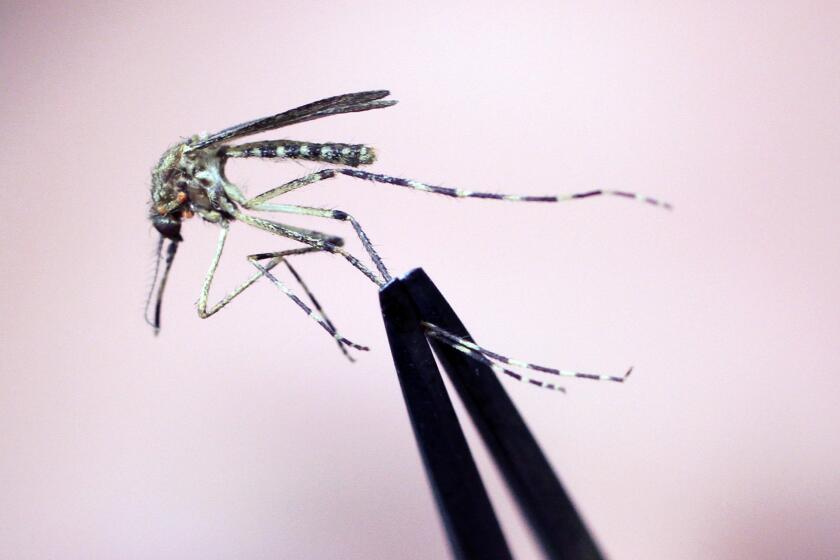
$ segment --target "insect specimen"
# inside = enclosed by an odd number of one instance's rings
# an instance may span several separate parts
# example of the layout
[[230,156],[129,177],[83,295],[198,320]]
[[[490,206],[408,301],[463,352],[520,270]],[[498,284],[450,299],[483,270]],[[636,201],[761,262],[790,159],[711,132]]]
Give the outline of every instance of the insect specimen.
[[[212,316],[264,276],[290,298],[336,340],[341,350],[349,357],[347,349],[369,350],[341,336],[289,261],[290,257],[319,252],[328,252],[342,257],[380,288],[393,278],[359,222],[346,211],[277,203],[273,201],[286,193],[342,175],[354,178],[458,198],[475,198],[522,202],[554,202],[608,195],[638,199],[648,204],[670,208],[663,202],[623,191],[595,190],[562,196],[532,196],[478,192],[432,185],[417,181],[366,171],[358,168],[374,163],[376,156],[373,147],[359,144],[305,142],[285,139],[233,144],[229,142],[243,137],[337,114],[372,110],[393,106],[397,101],[385,99],[390,93],[384,89],[334,96],[268,117],[247,122],[207,135],[195,135],[167,150],[152,172],[150,220],[160,236],[155,277],[156,284],[161,261],[165,265],[154,297],[154,283],[146,304],[146,319],[156,332],[160,329],[161,303],[167,279],[180,242],[182,222],[196,215],[220,228],[217,245],[201,289],[197,307],[200,318]],[[208,304],[209,293],[231,226],[235,221],[279,237],[289,239],[304,245],[293,249],[249,255],[248,260],[258,271],[212,306]],[[332,165],[249,198],[225,176],[225,164],[229,159],[251,157],[305,160]],[[507,358],[430,324],[425,324],[428,334],[493,367],[494,371],[552,389],[563,390],[556,385],[525,377],[505,367],[512,366],[560,376],[621,381],[627,377],[607,376],[553,369]],[[255,212],[302,215],[350,223],[376,270],[372,269],[344,248],[343,238],[316,230],[295,227],[254,215]],[[311,308],[271,271],[283,262],[311,301]],[[153,318],[149,316],[151,299],[155,299]]]

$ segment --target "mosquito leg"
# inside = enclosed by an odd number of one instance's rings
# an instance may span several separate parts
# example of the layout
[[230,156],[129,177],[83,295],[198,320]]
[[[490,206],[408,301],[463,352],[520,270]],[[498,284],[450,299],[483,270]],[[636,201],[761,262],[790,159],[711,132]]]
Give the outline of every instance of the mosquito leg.
[[616,190],[599,189],[563,195],[538,196],[480,192],[432,185],[418,181],[349,168],[328,168],[289,182],[272,189],[249,200],[244,203],[246,208],[255,208],[270,200],[288,192],[319,181],[331,178],[341,174],[359,179],[409,188],[424,192],[429,192],[457,198],[475,198],[527,202],[557,202],[601,196],[615,196],[634,199],[655,206],[672,209],[670,204],[657,199],[635,193]]
[[[228,232],[228,223],[222,223],[216,250],[202,288],[198,303],[198,313],[201,318],[206,318],[212,316],[261,278],[265,276],[281,262],[285,262],[295,278],[301,285],[314,305],[325,319],[327,331],[335,337],[343,353],[352,361],[351,357],[346,352],[345,344],[364,351],[368,348],[353,343],[337,334],[334,326],[324,314],[320,305],[302,279],[285,259],[291,256],[319,252],[323,250],[315,247],[306,247],[271,253],[270,260],[267,264],[258,266],[260,270],[226,295],[209,309],[207,309],[207,302],[211,285],[225,244]],[[311,314],[311,310],[298,300],[296,302],[303,305],[307,312]]]
[[[310,290],[296,270],[292,266],[288,259],[282,259],[285,265],[306,294],[315,310],[322,316],[327,325],[335,331],[337,330],[332,322],[314,295]],[[336,340],[337,344],[343,355],[351,362],[355,362],[355,360],[349,353],[345,344],[342,340]],[[310,247],[311,251],[318,251]]]
[[344,212],[302,207],[293,205],[276,205],[268,204],[269,201],[284,194],[313,183],[332,178],[336,176],[336,169],[324,169],[286,183],[242,203],[243,207],[259,211],[271,211],[318,216],[350,222],[375,265],[382,278],[381,282],[374,280],[380,286],[390,281],[391,276],[386,267],[367,236],[356,219]]
[[250,279],[231,292],[218,303],[211,308],[209,312],[207,310],[207,302],[211,285],[221,257],[223,252],[229,230],[229,224],[226,222],[219,223],[220,231],[215,252],[211,260],[210,267],[205,277],[201,290],[197,306],[199,317],[203,319],[213,315],[253,283],[256,279]]
[[655,206],[671,209],[671,205],[653,198],[629,192],[602,189],[564,195],[542,196],[521,195],[481,192],[431,185],[417,181],[380,174],[356,169],[342,168],[333,168],[334,172],[365,180],[405,187],[425,192],[429,192],[457,198],[475,198],[527,202],[557,202],[603,195],[617,196],[636,199]]
[[[325,242],[340,247],[344,245],[344,240],[340,237],[313,230],[286,225],[287,228],[300,234],[324,241]],[[305,284],[303,280],[297,272],[291,265],[288,259],[281,259],[286,265],[296,280],[305,291],[312,304],[318,311],[323,313],[323,310],[314,295]],[[290,256],[323,251],[322,249],[315,247],[302,248],[284,251],[281,256]],[[262,273],[258,273],[250,280],[251,282],[261,277]],[[281,260],[268,266],[269,270],[275,267]],[[345,351],[343,345],[339,344],[343,352]],[[353,360],[348,354],[348,359]]]
[[632,371],[632,366],[623,376],[601,375],[546,367],[514,359],[495,353],[468,340],[457,336],[433,324],[425,322],[422,324],[430,335],[462,351],[473,354],[479,354],[490,360],[516,367],[520,367],[553,375],[561,376],[622,383],[628,378]]
[[341,343],[362,351],[368,351],[368,347],[359,345],[349,340],[338,333],[330,321],[320,313],[307,306],[288,286],[271,273],[271,268],[267,266],[262,265],[259,261],[267,259],[271,259],[270,264],[274,262],[278,257],[281,257],[283,252],[277,252],[273,253],[263,253],[250,255],[246,258],[261,272],[259,273],[267,278],[325,330],[335,339]]
[[[321,240],[337,246],[343,246],[344,242],[340,237],[335,236],[314,230],[283,224],[284,228],[304,236]],[[226,182],[224,186],[224,191],[227,196],[238,204],[245,208],[252,208],[251,202],[235,184]],[[232,213],[235,213],[235,208],[231,206],[225,209]],[[308,177],[296,181],[302,181]]]
[[[197,306],[199,317],[204,318],[212,316],[227,305],[231,301],[264,275],[260,273],[255,273],[240,285],[232,290],[209,309],[207,308],[209,293],[228,234],[228,224],[224,223],[219,226],[221,227],[216,249],[202,287]],[[310,247],[289,250],[282,256],[289,256],[314,252],[320,250]],[[276,262],[269,263],[266,267],[269,271],[283,260],[279,257]]]
[[330,168],[314,172],[303,177],[290,181],[243,202],[242,204],[245,208],[252,209],[256,209],[263,204],[281,195],[319,181],[332,178],[336,176],[336,169]]
[[482,353],[464,345],[452,341],[446,338],[434,331],[428,330],[428,334],[434,337],[455,349],[467,355],[468,357],[488,366],[496,375],[500,376],[505,375],[519,381],[550,390],[557,391],[563,393],[567,392],[564,387],[555,384],[526,376],[506,368],[490,360]]
[[[226,306],[232,300],[264,276],[261,272],[255,273],[239,286],[232,290],[209,309],[207,309],[207,302],[211,285],[224,247],[228,232],[228,224],[223,224],[221,228],[216,250],[202,288],[198,303],[198,313],[201,318],[210,317]],[[271,270],[284,260],[281,257],[317,252],[321,249],[306,247],[286,251],[274,261],[264,266],[267,270]]]
[[262,230],[279,236],[288,238],[325,251],[341,255],[379,287],[383,286],[388,281],[379,277],[353,255],[339,246],[326,240],[302,234],[298,228],[292,228],[280,223],[244,214],[236,210],[234,216],[237,220]]
[[339,210],[316,208],[293,205],[286,205],[278,204],[264,203],[253,209],[259,211],[281,212],[285,213],[318,217],[332,219],[349,222],[352,226],[365,249],[385,282],[391,281],[391,276],[384,263],[379,255],[374,248],[369,238],[355,218],[346,212]]

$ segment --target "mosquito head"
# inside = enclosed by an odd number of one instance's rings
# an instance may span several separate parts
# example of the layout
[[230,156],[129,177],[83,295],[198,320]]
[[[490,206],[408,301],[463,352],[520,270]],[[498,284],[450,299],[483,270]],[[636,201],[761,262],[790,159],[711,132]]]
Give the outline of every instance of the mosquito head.
[[171,148],[165,152],[152,173],[150,218],[154,227],[163,237],[172,241],[181,241],[180,229],[182,220],[191,216],[192,212],[189,206],[189,196],[187,192],[187,171],[184,166],[184,156],[185,144],[181,143]]
[[152,223],[155,228],[163,237],[173,241],[179,242],[183,240],[180,234],[181,226],[181,219],[171,214],[162,215],[158,214],[152,216]]
[[183,191],[178,191],[168,192],[172,189],[158,189],[158,193],[163,192],[163,196],[158,196],[156,201],[153,191],[152,209],[150,217],[154,227],[164,238],[178,242],[183,240],[180,234],[182,220],[191,216],[192,213],[186,205],[188,202],[188,195]]

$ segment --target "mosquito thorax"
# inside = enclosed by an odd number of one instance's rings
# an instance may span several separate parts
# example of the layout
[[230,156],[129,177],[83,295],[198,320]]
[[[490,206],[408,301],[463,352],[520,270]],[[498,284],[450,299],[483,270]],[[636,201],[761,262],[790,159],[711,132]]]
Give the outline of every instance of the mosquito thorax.
[[195,212],[205,217],[219,210],[211,201],[214,197],[213,193],[220,194],[224,192],[223,162],[216,148],[200,149],[190,149],[189,144],[185,142],[172,147],[164,153],[152,174],[151,201],[152,205],[151,214],[168,217],[179,221],[184,218],[190,218]]

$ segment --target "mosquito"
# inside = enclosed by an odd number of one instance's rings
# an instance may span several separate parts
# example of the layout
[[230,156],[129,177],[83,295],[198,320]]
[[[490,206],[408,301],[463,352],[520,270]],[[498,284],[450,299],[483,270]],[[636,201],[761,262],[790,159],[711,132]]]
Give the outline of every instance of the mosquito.
[[[357,219],[343,210],[275,203],[284,194],[323,181],[342,176],[456,198],[470,198],[520,202],[550,203],[601,196],[615,196],[640,200],[646,204],[670,209],[670,205],[655,199],[627,192],[601,189],[564,195],[534,196],[471,191],[434,185],[359,169],[374,163],[376,156],[374,148],[368,145],[331,142],[308,142],[284,139],[232,144],[234,140],[304,122],[345,113],[368,111],[393,106],[398,101],[387,99],[389,90],[376,90],[334,96],[267,117],[242,123],[211,134],[195,135],[165,151],[152,172],[150,218],[155,229],[160,233],[154,279],[146,304],[145,317],[156,333],[160,330],[162,300],[167,280],[180,242],[182,222],[196,215],[219,228],[217,244],[197,302],[199,318],[211,317],[261,278],[266,278],[333,337],[344,355],[353,360],[347,349],[367,351],[368,347],[355,343],[339,333],[289,260],[309,254],[331,253],[344,259],[380,288],[393,278]],[[236,222],[300,243],[298,248],[247,255],[256,272],[214,304],[208,304],[209,294],[231,227]],[[230,158],[270,158],[313,161],[331,166],[285,183],[250,198],[225,176],[225,165]],[[561,386],[512,371],[509,367],[556,376],[624,382],[632,368],[622,376],[600,375],[544,367],[498,354],[432,324],[424,323],[427,334],[490,366],[496,373],[551,390],[564,391]],[[344,248],[344,238],[317,230],[296,227],[259,216],[254,213],[300,215],[349,223],[374,266],[374,270]],[[306,303],[272,271],[282,264],[287,268],[311,304]]]

